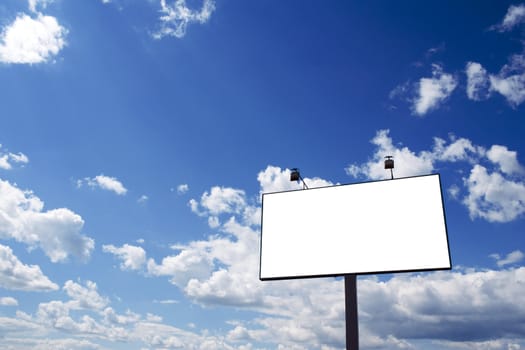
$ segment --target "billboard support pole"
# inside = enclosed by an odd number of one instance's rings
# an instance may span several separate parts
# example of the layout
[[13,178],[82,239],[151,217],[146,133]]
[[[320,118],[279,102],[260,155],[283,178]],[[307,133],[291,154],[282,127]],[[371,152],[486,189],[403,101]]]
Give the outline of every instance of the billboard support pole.
[[345,310],[346,332],[346,350],[359,350],[358,318],[357,290],[356,281],[356,274],[349,274],[344,276],[345,284]]

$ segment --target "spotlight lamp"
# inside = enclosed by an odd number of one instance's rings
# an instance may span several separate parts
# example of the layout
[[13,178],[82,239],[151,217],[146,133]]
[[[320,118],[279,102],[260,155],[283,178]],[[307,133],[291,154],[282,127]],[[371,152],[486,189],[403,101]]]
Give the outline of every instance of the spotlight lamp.
[[298,168],[291,168],[290,171],[291,171],[290,176],[290,181],[297,181],[297,182],[301,181],[303,185],[303,189],[308,189],[308,187],[305,182],[303,178],[301,176]]
[[391,175],[391,179],[394,179],[393,175],[394,163],[393,156],[385,156],[384,167],[386,170],[390,169]]

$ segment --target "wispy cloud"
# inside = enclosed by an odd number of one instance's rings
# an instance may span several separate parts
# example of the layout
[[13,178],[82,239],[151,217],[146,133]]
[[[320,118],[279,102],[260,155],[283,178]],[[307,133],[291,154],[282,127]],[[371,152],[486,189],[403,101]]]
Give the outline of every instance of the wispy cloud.
[[160,29],[152,35],[155,39],[160,39],[166,36],[171,36],[181,38],[185,36],[188,25],[194,23],[204,24],[210,19],[211,15],[215,9],[215,0],[204,0],[200,10],[193,10],[188,7],[185,0],[176,0],[169,4],[167,0],[161,0],[160,3],[162,16],[160,17],[161,25]]
[[498,74],[489,76],[491,87],[491,89],[503,95],[512,106],[515,107],[519,105],[525,101],[525,55],[521,54],[517,54],[510,57],[509,63],[503,66]]
[[472,100],[478,101],[483,100],[489,97],[491,90],[491,86],[488,74],[486,70],[482,66],[482,65],[476,62],[468,62],[465,70],[467,77],[467,86],[466,90],[468,98]]
[[149,199],[150,198],[146,195],[141,195],[137,200],[138,203],[141,204],[145,204]]
[[489,29],[496,30],[502,32],[509,31],[513,29],[520,24],[525,22],[525,4],[519,4],[517,5],[510,5],[504,18],[501,23],[493,26]]
[[495,259],[497,265],[500,267],[517,263],[521,261],[525,258],[525,254],[519,250],[516,250],[508,254],[503,258],[498,254],[491,254],[490,257],[494,259]]
[[77,187],[81,187],[86,185],[92,188],[99,188],[113,192],[119,195],[125,195],[127,192],[127,190],[121,182],[117,178],[113,177],[106,176],[102,174],[96,176],[92,178],[88,177],[77,181]]
[[56,0],[28,0],[28,4],[29,10],[33,12],[37,12],[37,7],[42,7],[40,8],[45,9],[46,8],[48,4],[52,3]]
[[27,164],[29,161],[28,157],[24,154],[20,152],[20,153],[2,152],[1,148],[2,146],[0,143],[0,169],[8,170],[12,169],[12,163],[25,164]]

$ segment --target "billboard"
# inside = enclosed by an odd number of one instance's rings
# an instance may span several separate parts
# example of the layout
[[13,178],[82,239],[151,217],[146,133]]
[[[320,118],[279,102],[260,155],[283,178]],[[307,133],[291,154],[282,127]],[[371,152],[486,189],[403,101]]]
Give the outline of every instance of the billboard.
[[262,197],[262,213],[260,255],[260,279],[264,280],[337,276],[348,274],[362,274],[451,269],[451,264],[442,194],[439,174],[422,176],[283,192],[264,193]]

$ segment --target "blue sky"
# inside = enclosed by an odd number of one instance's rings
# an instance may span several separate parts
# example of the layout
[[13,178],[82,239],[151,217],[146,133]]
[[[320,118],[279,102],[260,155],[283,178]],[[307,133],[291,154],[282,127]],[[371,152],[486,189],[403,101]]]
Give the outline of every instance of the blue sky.
[[525,208],[524,110],[525,94],[525,3],[501,1],[361,2],[172,0],[3,0],[0,9],[0,336],[3,349],[344,349],[344,296],[341,278],[259,282],[260,194],[301,187],[289,181],[289,168],[298,166],[310,187],[389,178],[382,166],[384,155],[394,155],[396,177],[441,173],[453,269],[449,271],[358,277],[360,343],[363,349],[525,349],[525,241],[523,229]]

